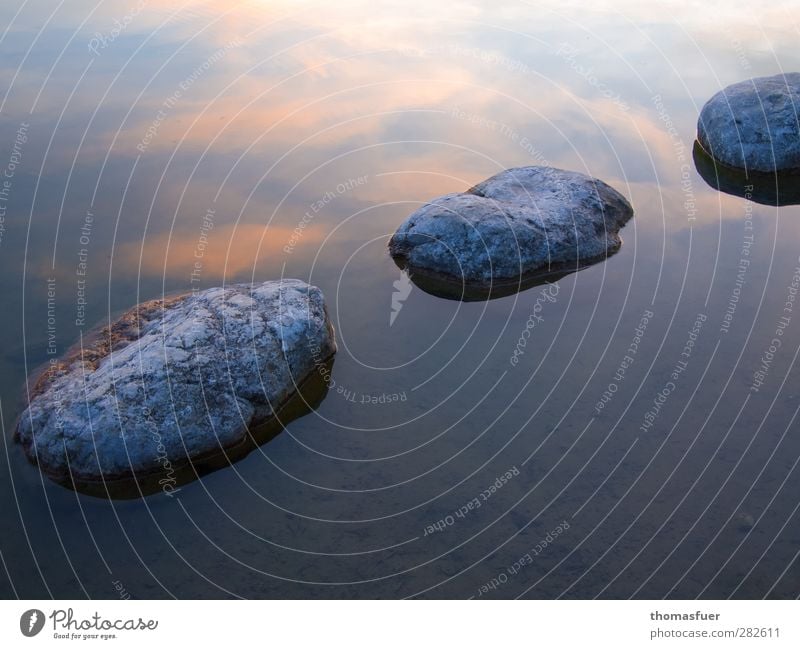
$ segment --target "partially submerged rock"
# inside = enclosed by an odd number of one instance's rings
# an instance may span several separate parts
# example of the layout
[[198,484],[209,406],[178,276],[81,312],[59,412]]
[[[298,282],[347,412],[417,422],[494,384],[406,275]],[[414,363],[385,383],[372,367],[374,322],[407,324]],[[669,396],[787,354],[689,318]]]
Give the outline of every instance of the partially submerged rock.
[[750,171],[749,172],[726,165],[712,158],[696,140],[693,149],[693,157],[697,171],[706,183],[713,188],[728,194],[745,198],[751,201],[766,205],[793,205],[800,204],[800,174],[788,172],[776,172],[770,173]]
[[38,463],[44,473],[59,482],[96,495],[133,496],[174,487],[244,455],[294,417],[316,404],[324,395],[320,370],[335,354],[334,338],[321,291],[298,280],[233,285],[138,305],[100,333],[95,342],[50,365],[31,390],[30,404],[18,421],[17,436],[30,460]]
[[709,155],[723,164],[750,172],[772,173],[777,172],[800,173],[800,73],[790,73],[766,77],[754,78],[728,86],[716,94],[703,106],[698,121],[698,141]]
[[579,173],[540,166],[507,169],[463,193],[447,194],[428,203],[407,218],[390,240],[389,251],[396,263],[410,273],[411,279],[423,289],[440,296],[463,299],[481,299],[506,295],[545,281],[551,281],[604,259],[618,250],[621,244],[619,229],[634,215],[631,206],[623,196],[604,182]]

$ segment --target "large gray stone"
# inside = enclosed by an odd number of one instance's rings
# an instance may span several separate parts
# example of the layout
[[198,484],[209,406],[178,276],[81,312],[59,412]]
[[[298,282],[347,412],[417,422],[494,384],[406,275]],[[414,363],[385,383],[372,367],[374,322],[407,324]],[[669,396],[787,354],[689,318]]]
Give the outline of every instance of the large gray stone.
[[[633,215],[632,208],[623,196],[604,182],[579,173],[540,166],[507,169],[462,193],[449,194],[433,200],[409,216],[389,241],[390,253],[398,265],[408,270],[412,279],[421,286],[445,297],[457,297],[460,287],[465,297],[495,296],[536,283],[539,278],[554,278],[606,258],[620,248],[619,230]],[[449,284],[455,287],[451,294],[441,288]]]
[[704,105],[698,120],[698,141],[708,154],[718,161],[729,166],[749,171],[766,173],[783,172],[800,172],[800,73],[789,73],[784,75],[756,78],[730,85],[716,94]]
[[100,333],[93,343],[50,365],[32,389],[32,399],[18,422],[17,435],[28,457],[53,479],[85,491],[103,493],[106,483],[127,485],[133,476],[154,492],[153,478],[157,477],[162,487],[172,487],[197,475],[197,467],[216,468],[212,463],[251,448],[251,430],[275,419],[301,388],[335,353],[334,337],[320,290],[296,279],[277,282],[233,285],[138,305]]

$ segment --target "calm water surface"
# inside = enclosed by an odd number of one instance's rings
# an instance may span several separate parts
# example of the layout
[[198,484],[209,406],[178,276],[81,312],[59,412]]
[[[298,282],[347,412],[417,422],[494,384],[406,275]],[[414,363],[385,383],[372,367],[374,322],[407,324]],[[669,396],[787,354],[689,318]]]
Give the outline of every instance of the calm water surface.
[[[698,109],[717,89],[742,79],[800,69],[797,6],[694,8],[626,2],[571,7],[571,3],[250,2],[189,2],[5,3],[2,13],[0,123],[0,259],[4,317],[0,321],[0,400],[4,428],[0,480],[2,514],[0,593],[5,597],[117,598],[116,581],[134,597],[370,597],[525,598],[797,597],[800,593],[798,374],[800,312],[789,304],[800,259],[800,208],[757,204],[710,188],[695,170],[692,151]],[[112,502],[75,494],[41,477],[12,440],[28,374],[119,312],[162,293],[280,277],[298,277],[323,288],[340,344],[327,397],[318,408],[237,464],[186,486],[176,495]],[[544,163],[600,177],[628,197],[635,209],[619,255],[556,283],[487,302],[451,302],[412,288],[390,326],[392,298],[400,272],[385,252],[396,225],[428,198],[466,188],[504,168]]]

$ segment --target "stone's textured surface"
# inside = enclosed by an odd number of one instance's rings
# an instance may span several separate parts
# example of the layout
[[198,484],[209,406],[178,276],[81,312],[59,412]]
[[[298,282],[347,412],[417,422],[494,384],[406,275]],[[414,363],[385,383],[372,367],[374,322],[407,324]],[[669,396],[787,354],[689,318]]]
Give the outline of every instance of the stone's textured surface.
[[800,173],[800,73],[791,73],[784,75],[755,78],[728,86],[711,98],[702,109],[698,122],[698,140],[702,146],[712,157],[726,165],[757,172],[791,171]]
[[33,388],[31,402],[18,423],[17,435],[29,458],[37,462],[47,474],[59,481],[113,479],[157,473],[244,442],[250,426],[266,420],[295,393],[299,384],[335,353],[335,342],[320,290],[295,279],[252,285],[233,285],[137,306],[101,333],[95,345],[51,365]]
[[416,273],[434,274],[468,286],[488,286],[517,281],[542,273],[571,270],[606,257],[620,247],[619,229],[633,216],[632,208],[623,196],[605,183],[582,174],[548,167],[533,166],[505,170],[463,193],[450,194],[433,200],[407,218],[389,242],[390,253],[399,265],[408,268],[413,278]]

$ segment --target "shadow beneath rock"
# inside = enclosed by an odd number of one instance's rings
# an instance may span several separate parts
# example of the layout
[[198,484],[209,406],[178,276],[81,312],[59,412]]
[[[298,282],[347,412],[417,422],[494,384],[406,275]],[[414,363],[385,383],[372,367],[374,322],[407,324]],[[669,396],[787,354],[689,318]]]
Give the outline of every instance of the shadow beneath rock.
[[800,174],[779,172],[775,173],[753,172],[748,173],[741,169],[729,166],[714,159],[702,146],[699,142],[695,141],[693,149],[693,157],[696,169],[705,182],[714,189],[764,205],[793,205],[800,204]]
[[555,283],[562,278],[601,262],[617,252],[613,251],[608,255],[598,259],[585,261],[574,267],[554,266],[545,271],[539,271],[517,279],[495,281],[490,284],[475,284],[463,282],[463,278],[457,278],[447,275],[426,270],[421,270],[408,267],[405,258],[398,256],[392,258],[395,264],[407,273],[413,284],[425,292],[436,297],[464,302],[483,301],[505,297],[542,285]]

